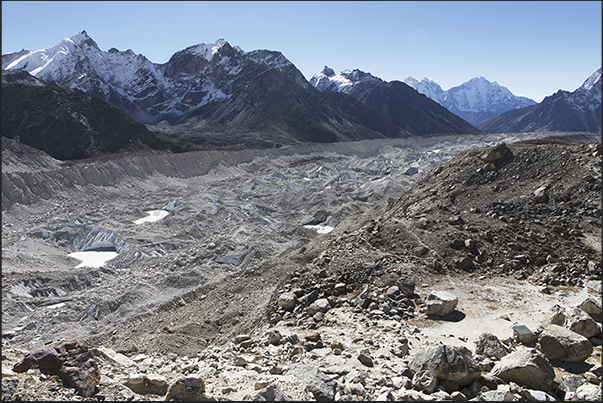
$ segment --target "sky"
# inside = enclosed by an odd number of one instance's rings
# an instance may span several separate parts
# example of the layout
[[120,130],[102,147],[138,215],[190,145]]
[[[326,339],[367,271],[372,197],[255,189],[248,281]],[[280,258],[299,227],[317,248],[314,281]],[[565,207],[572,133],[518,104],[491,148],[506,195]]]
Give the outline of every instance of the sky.
[[538,102],[560,90],[574,91],[602,65],[602,1],[309,1],[2,1],[2,54],[24,49],[33,51],[49,47],[83,30],[105,51],[113,47],[142,54],[155,63],[166,63],[175,52],[199,43],[212,43],[221,37],[246,51],[265,49],[280,51],[309,79],[327,65],[337,72],[357,68],[387,81],[429,77],[446,90],[480,76],[506,87],[515,95],[528,97]]

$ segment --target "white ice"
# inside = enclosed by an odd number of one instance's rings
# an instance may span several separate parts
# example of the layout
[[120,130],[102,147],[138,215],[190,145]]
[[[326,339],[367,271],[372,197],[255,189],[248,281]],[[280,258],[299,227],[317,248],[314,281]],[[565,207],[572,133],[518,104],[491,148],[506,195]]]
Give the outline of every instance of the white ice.
[[82,261],[76,268],[83,267],[101,267],[108,261],[118,256],[118,253],[113,251],[82,251],[68,254],[69,257],[72,257]]
[[134,221],[135,224],[141,224],[147,222],[154,222],[159,220],[163,218],[169,214],[169,212],[165,210],[150,210],[152,211],[147,211],[148,216]]

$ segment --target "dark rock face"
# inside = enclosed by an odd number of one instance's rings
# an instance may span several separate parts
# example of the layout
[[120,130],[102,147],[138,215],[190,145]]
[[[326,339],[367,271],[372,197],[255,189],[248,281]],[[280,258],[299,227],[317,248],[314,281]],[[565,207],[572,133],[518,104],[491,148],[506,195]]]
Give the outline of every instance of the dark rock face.
[[572,92],[560,90],[554,94],[544,99],[541,103],[524,108],[511,110],[499,115],[485,120],[475,125],[480,129],[492,133],[517,133],[547,131],[590,132],[594,133],[601,132],[602,122],[601,89],[601,69],[599,69],[579,88]]
[[36,364],[42,373],[50,375],[58,375],[65,383],[69,387],[75,388],[83,397],[89,397],[94,394],[101,377],[98,366],[87,346],[75,340],[64,342],[57,342],[51,345],[47,348],[42,348],[31,351],[22,361],[16,364],[13,369],[16,372],[25,372]]
[[359,82],[344,89],[343,92],[351,96],[363,105],[373,108],[383,117],[402,129],[416,135],[426,135],[438,133],[463,134],[479,134],[481,131],[424,95],[419,93],[408,85],[398,81],[393,81],[388,83],[371,81],[372,82]]
[[59,87],[48,86],[23,71],[9,72],[3,70],[2,101],[2,135],[46,152],[56,159],[65,160],[81,159],[125,150],[166,149],[166,145],[161,141],[143,125],[135,121],[117,108],[102,99],[87,96]]

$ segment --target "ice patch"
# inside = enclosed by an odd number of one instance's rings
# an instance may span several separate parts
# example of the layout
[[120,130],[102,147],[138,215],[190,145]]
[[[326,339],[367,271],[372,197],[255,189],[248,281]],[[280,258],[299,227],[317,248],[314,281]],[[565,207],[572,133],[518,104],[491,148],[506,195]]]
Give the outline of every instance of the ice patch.
[[304,225],[304,229],[305,228],[316,230],[317,233],[320,234],[327,234],[334,230],[334,227],[323,225]]
[[85,267],[101,267],[108,261],[118,256],[118,252],[106,251],[82,251],[68,254],[69,257],[72,257],[82,261],[76,268]]
[[165,210],[150,210],[152,211],[147,211],[148,216],[134,221],[135,224],[141,224],[147,222],[154,222],[159,220],[163,218],[169,214],[169,212]]

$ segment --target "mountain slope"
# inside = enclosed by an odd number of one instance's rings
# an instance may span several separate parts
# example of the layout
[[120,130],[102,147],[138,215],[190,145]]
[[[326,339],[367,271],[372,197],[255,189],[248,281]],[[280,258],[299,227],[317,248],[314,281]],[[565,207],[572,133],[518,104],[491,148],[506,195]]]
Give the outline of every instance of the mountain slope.
[[515,132],[519,133],[528,132],[553,131],[600,132],[602,123],[601,116],[602,111],[601,104],[601,68],[588,78],[581,87],[572,92],[561,90],[546,98],[540,103],[532,106],[516,110],[512,110],[479,123],[477,127],[483,130],[494,133]]
[[469,134],[477,134],[482,132],[434,101],[416,91],[406,84],[399,81],[386,82],[368,73],[357,70],[345,70],[336,75],[333,70],[325,66],[323,70],[312,77],[310,82],[318,91],[336,93],[348,95],[365,107],[370,108],[378,113],[381,118],[414,135],[427,135],[440,133]]
[[536,102],[526,97],[515,96],[511,91],[495,82],[491,82],[483,77],[476,77],[460,85],[445,91],[436,83],[428,78],[418,81],[412,77],[407,77],[404,82],[423,94],[427,96],[470,123],[474,124],[512,109],[518,109],[536,104]]
[[62,87],[49,86],[22,70],[15,71],[3,71],[2,94],[2,136],[44,151],[54,158],[62,160],[82,159],[125,150],[136,151],[155,149],[166,149],[167,145],[161,141],[143,125],[135,121],[119,109],[102,99],[77,93]]

